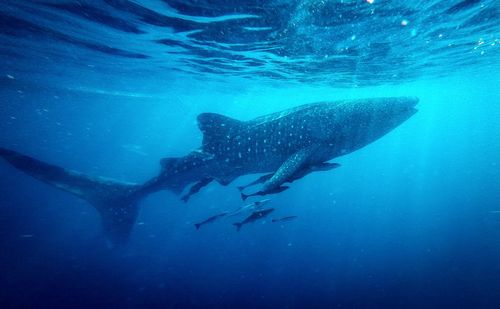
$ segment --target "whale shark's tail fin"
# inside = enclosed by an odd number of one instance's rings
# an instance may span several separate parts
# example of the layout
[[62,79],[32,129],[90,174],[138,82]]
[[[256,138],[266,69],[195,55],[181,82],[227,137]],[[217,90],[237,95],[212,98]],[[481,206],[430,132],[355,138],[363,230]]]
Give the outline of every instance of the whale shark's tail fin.
[[129,235],[138,215],[138,202],[145,194],[139,185],[125,183],[100,177],[93,177],[74,171],[55,166],[11,150],[0,148],[0,156],[16,168],[31,176],[60,189],[68,192],[87,201],[95,207],[101,215],[102,219],[103,228],[106,235],[112,243],[119,243],[125,241]]

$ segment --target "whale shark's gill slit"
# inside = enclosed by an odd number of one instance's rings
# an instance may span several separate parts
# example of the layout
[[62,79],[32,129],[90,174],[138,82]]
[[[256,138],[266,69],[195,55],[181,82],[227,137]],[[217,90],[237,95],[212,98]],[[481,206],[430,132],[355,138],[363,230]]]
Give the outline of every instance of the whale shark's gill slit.
[[114,243],[119,243],[125,241],[128,237],[137,218],[138,212],[138,202],[145,195],[140,191],[141,185],[127,183],[101,177],[93,177],[74,171],[62,168],[58,166],[52,165],[8,149],[0,148],[0,156],[16,168],[33,177],[64,191],[68,192],[87,201],[96,208],[102,219],[103,230],[107,238]]

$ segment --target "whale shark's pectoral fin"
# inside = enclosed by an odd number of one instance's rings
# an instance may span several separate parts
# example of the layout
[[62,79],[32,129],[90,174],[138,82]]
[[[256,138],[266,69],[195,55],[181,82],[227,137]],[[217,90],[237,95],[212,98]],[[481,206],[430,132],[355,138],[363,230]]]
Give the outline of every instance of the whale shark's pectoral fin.
[[299,174],[300,171],[304,169],[306,165],[309,158],[315,153],[318,148],[318,145],[313,145],[302,149],[298,151],[289,157],[280,167],[274,174],[270,179],[265,182],[261,191],[264,192],[272,191],[280,186],[286,182],[293,181],[295,175]]
[[[336,168],[340,166],[340,164],[336,163],[323,162],[318,164],[308,166],[304,164],[291,176],[287,178],[284,182],[292,183],[296,180],[300,179],[309,174],[313,172],[322,171],[327,171]],[[283,192],[285,187],[279,186],[273,189],[265,191],[266,190],[255,192],[257,193],[247,195],[242,192],[247,188],[266,181],[272,178],[276,174],[272,173],[271,174],[267,174],[260,177],[254,181],[243,186],[239,186],[238,189],[241,193],[242,199],[244,200],[251,196],[273,194]]]

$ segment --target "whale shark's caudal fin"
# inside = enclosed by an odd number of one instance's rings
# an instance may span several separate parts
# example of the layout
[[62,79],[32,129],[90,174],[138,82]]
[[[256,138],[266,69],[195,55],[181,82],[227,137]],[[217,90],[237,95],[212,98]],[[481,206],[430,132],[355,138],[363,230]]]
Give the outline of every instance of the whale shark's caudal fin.
[[102,219],[103,228],[106,235],[112,243],[119,243],[125,241],[129,235],[138,215],[138,202],[146,194],[140,189],[140,185],[125,183],[109,179],[98,177],[93,177],[74,171],[55,166],[8,149],[0,148],[0,156],[16,168],[31,176],[40,180],[57,188],[68,192],[87,201],[95,207],[100,214]]

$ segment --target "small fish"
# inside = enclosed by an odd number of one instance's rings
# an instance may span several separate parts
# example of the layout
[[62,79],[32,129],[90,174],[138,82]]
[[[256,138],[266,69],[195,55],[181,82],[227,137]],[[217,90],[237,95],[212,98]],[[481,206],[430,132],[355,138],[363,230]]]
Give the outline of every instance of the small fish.
[[236,216],[244,212],[249,211],[254,211],[258,209],[259,209],[270,201],[270,199],[265,199],[263,200],[254,202],[250,204],[242,206],[235,210],[227,214],[227,217]]
[[199,223],[196,223],[194,224],[197,230],[203,225],[214,222],[216,220],[220,218],[225,216],[227,213],[228,212],[224,212],[210,217],[203,221]]
[[253,186],[260,183],[263,183],[271,178],[274,174],[275,173],[269,173],[271,174],[267,174],[260,177],[256,180],[252,182],[242,186],[239,186],[237,187],[240,192],[244,190],[249,187]]
[[241,196],[242,200],[246,200],[248,197],[257,196],[262,196],[270,194],[276,194],[284,191],[290,188],[287,186],[281,186],[274,189],[265,191],[259,191],[255,193],[246,195],[248,194],[241,193]]
[[500,213],[500,210],[493,210],[491,211],[488,212],[492,214]]
[[237,231],[239,231],[243,225],[254,222],[265,217],[271,213],[273,210],[274,212],[274,208],[270,208],[270,209],[261,210],[253,212],[253,213],[241,222],[237,222],[232,224],[236,227]]
[[181,198],[182,201],[187,202],[191,196],[195,194],[200,191],[200,189],[206,186],[211,182],[215,179],[214,178],[206,177],[199,181],[190,187],[189,192],[187,193],[183,196]]
[[144,156],[148,156],[148,153],[146,153],[141,145],[129,144],[125,144],[120,146],[122,147],[122,148],[132,153],[133,153]]
[[[322,171],[326,171],[340,167],[340,164],[336,163],[323,162],[318,164],[307,166],[299,170],[290,177],[286,182],[291,183],[313,172]],[[242,186],[237,187],[240,192],[244,190],[249,187],[265,182],[273,177],[275,173],[270,173],[260,177],[256,180],[252,182]]]
[[283,217],[278,219],[272,219],[273,224],[275,222],[286,222],[294,220],[299,217],[297,216],[285,216],[287,217]]

